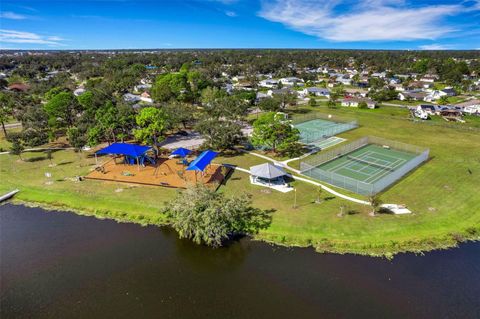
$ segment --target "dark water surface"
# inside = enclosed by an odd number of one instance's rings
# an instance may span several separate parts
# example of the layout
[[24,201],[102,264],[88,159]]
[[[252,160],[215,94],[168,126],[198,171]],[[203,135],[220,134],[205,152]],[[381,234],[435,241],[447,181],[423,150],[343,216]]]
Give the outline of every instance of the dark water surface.
[[344,318],[480,318],[480,243],[470,243],[453,250],[432,252],[420,257],[404,253],[391,261],[366,257],[318,254],[310,249],[286,249],[244,239],[227,248],[211,249],[195,245],[185,240],[179,240],[171,230],[125,224],[67,213],[46,212],[40,209],[9,205],[0,206],[1,318]]

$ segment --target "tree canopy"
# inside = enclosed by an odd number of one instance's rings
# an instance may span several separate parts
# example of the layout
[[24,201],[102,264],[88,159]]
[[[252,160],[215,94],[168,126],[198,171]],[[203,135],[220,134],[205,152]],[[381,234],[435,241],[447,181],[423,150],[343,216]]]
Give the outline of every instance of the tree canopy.
[[299,139],[299,133],[298,129],[294,128],[289,122],[284,120],[282,116],[274,112],[271,112],[260,115],[259,117],[253,124],[253,133],[251,139],[253,146],[268,147],[274,152],[277,152],[285,154],[293,152],[294,153],[299,151],[299,147],[298,143]]
[[198,244],[204,244],[215,247],[221,246],[227,240],[233,236],[238,235],[253,234],[266,227],[270,224],[271,218],[268,212],[252,207],[250,196],[246,194],[231,197],[227,197],[222,193],[217,192],[200,184],[192,186],[181,192],[171,201],[166,206],[166,211],[172,226],[178,233],[181,238],[187,238],[192,240]]

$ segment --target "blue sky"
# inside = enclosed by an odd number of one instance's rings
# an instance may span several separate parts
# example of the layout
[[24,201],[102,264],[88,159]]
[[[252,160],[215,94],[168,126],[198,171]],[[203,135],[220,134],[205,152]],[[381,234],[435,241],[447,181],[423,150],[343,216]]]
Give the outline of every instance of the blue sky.
[[480,0],[452,1],[413,0],[367,0],[363,1],[345,0],[145,0],[141,1],[119,0],[0,0],[0,49],[82,49],[215,48],[337,48],[390,49],[480,49]]

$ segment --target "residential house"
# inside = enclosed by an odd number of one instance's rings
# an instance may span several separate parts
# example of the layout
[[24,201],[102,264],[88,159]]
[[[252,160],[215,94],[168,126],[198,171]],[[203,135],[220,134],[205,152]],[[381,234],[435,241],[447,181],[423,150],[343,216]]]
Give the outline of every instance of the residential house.
[[267,98],[270,96],[266,93],[260,92],[257,92],[256,95],[256,100],[259,101],[265,98]]
[[127,93],[123,95],[123,98],[125,102],[136,102],[141,101],[141,99],[139,95],[135,95],[130,93]]
[[259,81],[258,85],[261,87],[272,88],[276,87],[278,85],[279,81],[274,79],[267,79]]
[[403,92],[400,92],[398,95],[398,99],[402,101],[408,100],[419,101],[424,101],[427,96],[427,94],[426,92],[416,91],[407,91]]
[[474,99],[465,102],[456,104],[456,107],[459,107],[462,111],[463,113],[471,115],[480,115],[480,99]]
[[135,86],[134,87],[134,91],[137,92],[149,90],[152,86],[151,84],[139,84]]
[[249,82],[238,82],[233,84],[234,89],[240,90],[244,90],[249,91],[253,90],[252,84]]
[[343,75],[338,77],[334,80],[338,83],[345,85],[351,85],[352,83],[352,79],[350,77]]
[[400,92],[404,92],[405,90],[405,89],[402,84],[390,84],[389,86],[393,88],[394,88],[395,91]]
[[453,88],[449,87],[447,87],[442,90],[439,90],[443,93],[442,94],[450,97],[451,96],[456,96],[456,92]]
[[419,89],[428,89],[433,87],[433,83],[417,81],[413,81],[408,85],[408,89],[410,90]]
[[437,114],[438,108],[437,106],[433,105],[418,105],[415,110],[420,113],[425,113],[430,116],[433,115]]
[[143,92],[140,96],[140,100],[147,103],[153,103],[153,100],[148,92],[144,91],[146,92]]
[[21,83],[14,83],[8,86],[8,90],[18,92],[25,92],[31,87],[27,84]]
[[80,87],[80,88],[75,89],[73,93],[75,96],[79,96],[85,93],[86,91],[85,89]]
[[294,93],[294,91],[288,88],[283,88],[281,89],[271,89],[267,91],[267,95],[270,97],[273,97],[275,95],[291,93]]
[[237,76],[232,77],[232,81],[237,82],[245,80],[247,78],[244,76],[239,75]]
[[368,90],[362,89],[350,88],[346,88],[345,91],[345,96],[348,97],[361,97],[365,98],[367,96],[368,92]]
[[302,90],[300,94],[305,97],[305,96],[312,95],[318,96],[329,97],[330,96],[330,92],[329,90],[325,88],[313,87],[307,87]]
[[371,76],[374,77],[381,78],[385,78],[386,76],[386,72],[374,72],[376,73],[372,73]]
[[289,86],[295,86],[295,85],[299,86],[303,86],[304,84],[304,80],[296,77],[289,77],[285,78],[282,78],[278,81],[284,85]]
[[361,104],[360,103],[364,102],[366,103],[368,108],[370,109],[374,109],[376,106],[376,102],[370,99],[366,98],[359,98],[353,97],[349,97],[342,100],[341,103],[342,106],[351,107],[357,107]]
[[442,90],[434,90],[427,94],[427,95],[424,100],[428,102],[431,102],[439,99],[445,96],[447,97],[450,96],[455,96],[456,94],[456,92],[451,88],[446,88]]
[[438,76],[434,75],[426,75],[422,77],[419,80],[422,82],[434,83],[438,78]]

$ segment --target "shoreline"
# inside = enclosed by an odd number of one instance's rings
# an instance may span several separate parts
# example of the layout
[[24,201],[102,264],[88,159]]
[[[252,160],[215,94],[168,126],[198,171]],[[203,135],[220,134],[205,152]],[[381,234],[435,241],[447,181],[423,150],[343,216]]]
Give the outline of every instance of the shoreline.
[[[419,255],[436,250],[444,250],[456,248],[462,243],[480,241],[480,237],[473,234],[454,234],[447,235],[440,238],[432,238],[428,240],[406,240],[407,244],[401,243],[394,246],[398,249],[389,249],[383,245],[378,245],[369,249],[363,248],[348,242],[337,242],[326,239],[321,241],[316,245],[312,242],[306,245],[290,240],[285,235],[267,234],[261,233],[247,236],[252,240],[266,243],[267,244],[290,248],[311,248],[317,253],[336,254],[343,255],[348,254],[371,257],[393,259],[397,254],[404,253],[411,253]],[[169,222],[162,222],[154,221],[144,215],[137,215],[142,218],[129,218],[129,213],[101,210],[93,210],[73,208],[67,205],[58,205],[51,203],[46,203],[17,199],[13,199],[0,204],[2,205],[9,204],[42,209],[48,212],[73,213],[82,216],[93,217],[99,220],[110,220],[119,223],[129,223],[138,225],[143,227],[147,226],[170,227]]]

